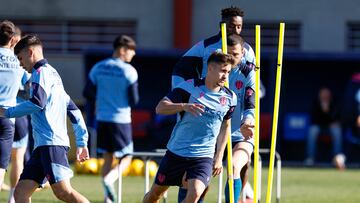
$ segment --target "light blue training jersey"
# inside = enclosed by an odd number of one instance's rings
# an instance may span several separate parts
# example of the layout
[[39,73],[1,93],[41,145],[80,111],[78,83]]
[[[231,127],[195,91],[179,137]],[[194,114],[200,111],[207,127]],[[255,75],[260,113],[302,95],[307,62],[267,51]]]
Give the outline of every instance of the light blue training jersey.
[[7,48],[0,48],[0,106],[5,107],[15,106],[17,102],[16,103],[16,98],[21,85],[23,85],[30,79],[30,75],[21,67],[19,62],[17,58],[14,54],[12,50]]
[[[237,105],[233,114],[231,122],[232,142],[243,141],[246,139],[243,136],[240,131],[240,127],[246,117],[254,120],[255,110],[255,66],[251,63],[241,63],[231,70],[229,77],[229,88],[234,91],[237,96]],[[253,143],[253,139],[247,140],[251,143]]]
[[[221,51],[222,45],[221,35],[220,33],[216,35],[201,41],[196,44],[189,50],[185,53],[175,66],[173,70],[172,77],[172,88],[176,87],[180,83],[186,80],[194,78],[204,78],[207,73],[207,61],[211,54],[220,49]],[[253,50],[248,43],[244,43],[244,48],[245,52],[242,59],[242,63],[249,62],[255,65],[255,55]]]
[[193,114],[186,112],[179,112],[179,118],[173,130],[169,141],[167,147],[171,152],[183,157],[208,157],[213,158],[215,151],[216,140],[220,130],[221,125],[224,119],[226,120],[231,118],[233,110],[236,105],[237,99],[235,94],[226,87],[222,87],[219,92],[211,92],[205,85],[205,79],[198,79],[194,80],[189,80],[182,83],[167,95],[167,98],[174,103],[198,103],[205,106],[205,112],[200,116],[194,116]]
[[41,146],[49,145],[66,146],[70,147],[69,138],[67,131],[67,127],[66,123],[68,114],[72,123],[76,139],[76,145],[79,147],[87,146],[88,134],[84,120],[80,111],[65,91],[63,85],[62,81],[57,71],[50,65],[48,63],[46,59],[42,59],[35,64],[32,70],[30,94],[30,99],[15,106],[7,109],[5,113],[6,117],[20,117],[26,115],[31,114],[31,122],[33,130],[34,144],[34,148]]
[[101,121],[124,124],[131,123],[131,110],[129,102],[129,87],[137,82],[138,76],[136,69],[131,65],[123,61],[118,58],[110,58],[102,61],[94,65],[89,74],[89,78],[96,87],[96,120]]

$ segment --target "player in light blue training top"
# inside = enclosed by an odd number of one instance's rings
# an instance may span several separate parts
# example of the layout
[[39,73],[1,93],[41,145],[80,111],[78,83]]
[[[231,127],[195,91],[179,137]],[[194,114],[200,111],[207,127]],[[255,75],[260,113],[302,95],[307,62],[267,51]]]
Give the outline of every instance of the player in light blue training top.
[[[231,34],[227,38],[228,53],[234,56],[238,63],[232,70],[229,76],[229,88],[236,93],[238,100],[234,113],[231,125],[233,157],[234,189],[234,202],[237,202],[241,192],[243,184],[245,184],[247,180],[247,175],[241,177],[241,171],[245,169],[250,161],[254,145],[254,141],[253,134],[254,136],[255,92],[255,65],[249,62],[245,63],[241,63],[240,61],[244,53],[244,41],[239,35]],[[228,189],[228,181],[225,188],[225,202],[230,202]]]
[[[221,48],[221,34],[220,32],[216,35],[208,38],[195,44],[178,62],[175,66],[172,73],[172,88],[176,87],[179,83],[185,80],[193,78],[202,78],[206,76],[206,62],[209,56],[215,51]],[[227,34],[235,34],[240,35],[242,30],[243,23],[244,11],[237,7],[230,7],[221,10],[221,20],[226,23]],[[253,50],[248,43],[244,43],[244,52],[240,63],[247,64],[245,63],[255,64],[255,55]],[[248,166],[247,166],[241,171],[241,175],[244,183],[246,183]],[[186,191],[182,191],[180,188],[179,193],[179,199],[182,199],[185,195]],[[265,90],[263,86],[262,86],[260,93],[261,95],[265,94]],[[203,201],[201,200],[199,203]]]
[[[28,142],[29,136],[29,120],[30,120],[28,115],[21,117],[15,119],[15,130],[11,152],[11,165],[9,178],[10,180],[10,188],[8,200],[8,203],[15,203],[13,195],[16,185],[20,177],[20,175],[23,169],[24,163],[24,156],[27,149]],[[21,68],[24,73],[26,73],[25,77],[22,77],[21,81],[21,85],[19,91],[17,95],[17,103],[23,102],[25,98],[28,99],[28,96],[30,81],[29,81],[31,74],[27,73],[23,68]],[[15,32],[13,38],[13,45],[10,47],[13,51],[15,46],[20,40],[21,38],[21,31],[19,27],[15,26]]]
[[[16,32],[15,26],[12,22],[8,21],[2,21],[0,24],[0,107],[7,107],[16,105],[16,97],[23,80],[24,84],[27,81],[28,77],[25,70],[21,68],[18,60],[14,54],[13,50],[11,49],[17,42],[15,38]],[[0,191],[4,179],[5,171],[9,163],[12,146],[14,135],[14,125],[15,119],[1,118],[0,116]]]
[[[253,146],[254,138],[253,140],[254,120],[254,103],[255,75],[254,66],[251,62],[242,63],[244,51],[243,47],[244,43],[243,39],[238,34],[230,34],[227,38],[227,44],[228,54],[234,56],[236,66],[233,67],[229,75],[229,87],[237,96],[237,103],[231,122],[231,128],[233,155],[234,179],[234,193],[235,199],[238,199],[240,195],[242,187],[243,180],[245,176],[240,177],[240,172],[249,161],[253,150]],[[180,202],[185,198],[186,192],[184,188],[179,189],[178,202]],[[226,193],[225,191],[226,202],[229,202],[228,193],[228,186],[226,183]],[[200,202],[204,201],[202,197],[199,201]]]
[[113,188],[113,184],[118,177],[118,172],[117,167],[112,168],[113,161],[117,158],[121,158],[120,166],[125,170],[131,162],[131,156],[128,155],[133,152],[132,130],[131,123],[131,106],[134,106],[139,101],[138,90],[138,75],[136,70],[130,63],[135,53],[136,44],[134,40],[128,36],[122,35],[115,39],[113,45],[114,50],[112,58],[106,59],[94,65],[89,74],[89,80],[85,89],[85,97],[96,101],[97,138],[98,152],[103,153],[104,161],[102,172],[105,202],[115,202],[115,193]]
[[51,66],[43,56],[43,50],[41,41],[37,36],[29,35],[21,39],[15,47],[15,52],[21,64],[27,71],[32,73],[31,80],[30,99],[15,106],[4,109],[0,107],[0,117],[13,118],[31,114],[31,123],[33,128],[34,146],[34,150],[31,155],[30,159],[26,164],[16,187],[14,196],[16,202],[27,202],[31,201],[31,196],[37,187],[43,183],[45,179],[48,180],[55,195],[59,199],[65,202],[90,202],[70,186],[70,179],[73,175],[68,162],[67,156],[70,145],[67,130],[66,120],[68,115],[72,123],[76,139],[76,144],[77,148],[76,155],[78,161],[84,161],[89,158],[87,143],[88,135],[84,120],[80,111],[72,101],[65,91],[60,77],[56,70]]
[[160,114],[174,114],[178,113],[179,118],[174,128],[167,146],[167,151],[160,165],[153,185],[151,189],[145,196],[143,202],[147,203],[152,202],[158,202],[164,193],[171,186],[179,186],[184,185],[188,190],[184,202],[197,202],[200,196],[209,183],[211,175],[218,175],[222,170],[222,159],[228,134],[231,115],[236,104],[236,95],[224,86],[234,62],[233,56],[219,52],[215,52],[208,58],[208,73],[205,79],[191,79],[182,83],[170,92],[166,97],[161,100],[156,108],[156,112]]
[[[221,49],[222,45],[221,38],[221,34],[220,32],[216,35],[208,38],[195,44],[192,48],[185,53],[185,54],[178,62],[175,66],[172,73],[172,88],[174,88],[180,83],[185,80],[196,78],[203,78],[206,76],[207,66],[207,61],[210,55],[216,50]],[[236,34],[240,35],[242,29],[244,13],[240,8],[234,7],[229,7],[231,8],[226,8],[221,11],[222,22],[226,22],[227,34]],[[242,59],[242,63],[245,63],[247,61],[254,64],[255,62],[255,55],[253,50],[249,44],[244,43],[244,55]]]

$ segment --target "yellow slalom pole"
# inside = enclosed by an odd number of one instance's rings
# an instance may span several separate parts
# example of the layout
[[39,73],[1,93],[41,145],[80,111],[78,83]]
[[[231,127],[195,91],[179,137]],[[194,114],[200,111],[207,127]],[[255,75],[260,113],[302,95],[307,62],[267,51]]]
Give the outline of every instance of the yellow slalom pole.
[[284,35],[285,27],[285,23],[280,23],[279,37],[278,52],[277,72],[276,77],[276,84],[275,91],[274,106],[272,132],[271,146],[270,155],[269,167],[268,178],[267,192],[266,199],[266,203],[270,203],[271,201],[272,189],[273,177],[273,173],[275,156],[275,152],[277,133],[278,120],[279,104],[280,95],[281,79],[282,64],[283,58]]
[[259,150],[260,120],[260,33],[261,29],[260,25],[256,25],[255,42],[255,46],[256,50],[255,51],[256,65],[255,86],[255,125],[254,154],[254,184],[253,182],[254,188],[254,203],[258,203],[258,177],[261,181],[261,177],[259,177],[258,176],[258,170]]
[[[233,179],[234,181],[233,175],[232,149],[231,133],[229,132],[227,143],[227,166],[228,178],[230,203],[234,203],[234,202]],[[227,40],[226,27],[226,23],[221,23],[221,27],[222,43],[222,52],[226,54],[227,54]],[[226,86],[228,87],[229,86],[228,81],[227,81],[225,85]]]

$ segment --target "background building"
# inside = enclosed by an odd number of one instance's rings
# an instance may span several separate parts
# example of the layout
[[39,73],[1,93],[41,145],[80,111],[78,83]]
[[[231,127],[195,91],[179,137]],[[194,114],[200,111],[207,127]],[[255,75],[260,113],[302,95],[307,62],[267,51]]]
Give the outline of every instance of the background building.
[[61,0],[35,0],[28,2],[17,0],[8,1],[0,0],[0,18],[12,20],[26,33],[37,33],[44,42],[47,57],[52,65],[57,68],[63,79],[65,87],[69,94],[80,104],[84,101],[81,93],[86,80],[86,73],[93,63],[110,54],[111,44],[117,34],[127,34],[135,38],[139,46],[138,54],[134,59],[134,64],[139,73],[141,101],[140,108],[152,110],[155,102],[170,88],[170,76],[173,65],[184,51],[198,41],[218,32],[221,9],[233,5],[241,7],[245,12],[243,37],[254,47],[254,25],[259,23],[262,27],[262,78],[267,88],[267,95],[262,103],[262,110],[271,115],[274,88],[279,22],[286,22],[283,75],[280,124],[288,112],[307,112],[320,86],[327,85],[332,88],[340,100],[351,74],[360,70],[360,2],[356,0],[345,0],[341,1],[331,0],[306,0],[302,1],[282,0],[273,1],[261,0],[252,1],[222,0],[108,0],[104,1],[90,0]]

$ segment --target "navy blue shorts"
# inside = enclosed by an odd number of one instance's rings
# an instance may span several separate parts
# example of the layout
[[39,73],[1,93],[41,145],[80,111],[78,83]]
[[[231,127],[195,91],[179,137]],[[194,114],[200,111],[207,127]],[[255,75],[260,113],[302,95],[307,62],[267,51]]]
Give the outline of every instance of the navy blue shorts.
[[98,152],[101,153],[108,152],[113,153],[117,157],[121,157],[125,155],[129,154],[133,152],[132,129],[130,123],[126,124],[122,124],[107,122],[98,121],[97,130],[97,144]]
[[29,120],[27,116],[23,116],[15,119],[15,130],[14,141],[18,141],[25,137],[29,134]]
[[213,159],[205,157],[182,157],[175,154],[167,150],[167,151],[161,162],[154,182],[158,185],[167,186],[182,186],[182,179],[186,171],[185,180],[193,179],[197,179],[202,181],[206,187],[208,186],[212,173],[213,163]]
[[14,129],[14,124],[10,119],[6,118],[0,118],[0,168],[5,169],[6,169],[9,163],[10,159],[12,146],[14,135],[15,127]]
[[61,146],[40,146],[35,149],[32,153],[30,159],[26,164],[22,173],[20,177],[20,180],[30,179],[36,182],[40,185],[44,183],[48,180],[50,184],[53,184],[63,180],[68,180],[73,176],[73,172],[70,168],[67,157],[69,149],[69,147]]

